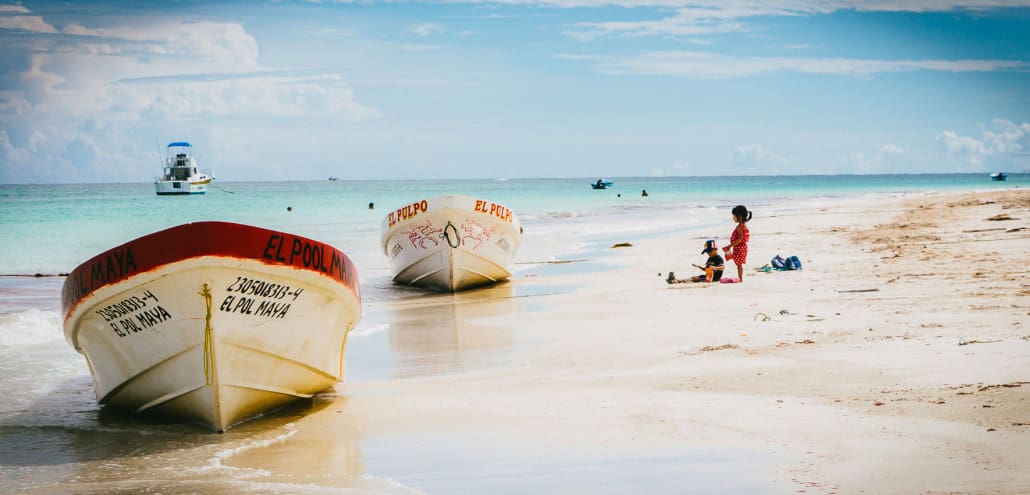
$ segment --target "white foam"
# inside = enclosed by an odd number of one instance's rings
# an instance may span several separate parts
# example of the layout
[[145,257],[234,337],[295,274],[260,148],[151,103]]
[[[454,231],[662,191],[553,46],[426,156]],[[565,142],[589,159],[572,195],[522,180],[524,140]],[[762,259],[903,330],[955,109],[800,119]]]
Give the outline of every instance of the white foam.
[[243,452],[255,449],[266,448],[272,445],[282,443],[297,433],[298,431],[293,423],[287,423],[284,427],[287,431],[283,433],[272,436],[268,438],[253,440],[234,448],[220,450],[215,453],[206,465],[195,469],[201,472],[222,470],[235,472],[238,479],[257,476],[264,477],[271,476],[268,471],[260,469],[243,469],[226,466],[224,461]]
[[253,481],[241,483],[244,493],[293,493],[309,495],[327,494],[342,495],[427,495],[424,491],[410,487],[391,479],[364,475],[359,477],[357,481],[362,486],[344,487],[319,485],[312,483],[296,483]]
[[377,325],[371,325],[367,327],[351,330],[348,335],[350,337],[365,337],[376,334],[385,332],[390,328],[390,324],[379,324]]
[[60,315],[55,311],[50,311],[35,309],[30,309],[21,312],[0,316],[0,346],[13,346],[54,342],[63,339],[62,323]]

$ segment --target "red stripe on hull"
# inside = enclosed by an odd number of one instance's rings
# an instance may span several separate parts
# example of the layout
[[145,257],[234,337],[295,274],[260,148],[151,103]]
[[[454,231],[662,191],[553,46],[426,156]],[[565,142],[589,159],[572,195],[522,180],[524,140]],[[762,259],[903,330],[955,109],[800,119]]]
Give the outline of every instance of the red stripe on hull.
[[251,259],[270,265],[277,265],[312,271],[338,280],[360,297],[357,273],[351,260],[339,250],[327,244],[300,236],[247,225],[225,222],[197,222],[174,227],[141,237],[97,255],[73,270],[66,279],[62,291],[62,308],[66,320],[83,298],[102,288],[177,261],[204,256],[218,256]]

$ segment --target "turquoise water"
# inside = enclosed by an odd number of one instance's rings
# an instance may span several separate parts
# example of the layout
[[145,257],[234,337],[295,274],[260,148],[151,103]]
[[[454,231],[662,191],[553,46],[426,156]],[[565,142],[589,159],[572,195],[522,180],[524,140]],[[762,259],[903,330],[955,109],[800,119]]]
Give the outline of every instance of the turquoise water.
[[[206,196],[158,197],[150,184],[0,185],[0,228],[6,249],[1,274],[65,273],[94,254],[142,235],[189,221],[208,220],[232,221],[288,231],[333,244],[361,263],[379,271],[383,266],[378,246],[380,222],[388,210],[414,200],[445,193],[469,194],[505,204],[519,215],[529,234],[540,234],[534,241],[548,244],[553,236],[601,234],[626,229],[658,231],[691,223],[694,209],[728,207],[742,202],[761,215],[762,205],[777,201],[859,194],[1004,188],[1030,185],[1030,174],[1012,174],[1006,182],[991,182],[985,174],[930,174],[906,175],[614,178],[613,188],[595,191],[588,186],[594,179],[545,179],[390,181],[245,182],[216,182]],[[532,246],[525,250],[535,257]]]

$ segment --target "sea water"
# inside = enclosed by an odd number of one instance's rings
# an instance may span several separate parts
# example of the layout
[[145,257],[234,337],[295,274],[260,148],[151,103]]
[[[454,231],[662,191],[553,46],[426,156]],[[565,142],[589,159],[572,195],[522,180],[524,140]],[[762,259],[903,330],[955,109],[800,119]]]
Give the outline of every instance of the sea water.
[[[0,238],[3,248],[0,275],[0,486],[35,493],[278,493],[339,493],[316,480],[300,484],[267,480],[261,469],[233,471],[222,464],[224,458],[282,442],[296,432],[292,421],[331,402],[331,397],[301,403],[264,419],[239,426],[222,435],[209,435],[193,427],[127,417],[97,406],[86,361],[63,341],[59,296],[64,274],[95,254],[145,234],[187,222],[209,220],[230,221],[290,232],[332,244],[350,256],[358,269],[366,311],[348,341],[347,380],[365,380],[467,371],[498,364],[497,348],[486,345],[472,351],[433,352],[433,334],[446,339],[459,330],[487,342],[512,330],[484,326],[460,328],[462,316],[448,297],[393,286],[379,239],[382,218],[391,210],[437,194],[466,194],[506,205],[518,215],[526,232],[516,259],[516,274],[546,275],[591,265],[547,264],[551,261],[601,258],[608,244],[688,228],[725,237],[732,228],[728,213],[734,204],[746,204],[757,216],[778,214],[809,201],[842,196],[941,192],[1020,187],[1030,184],[1030,174],[1011,174],[1006,182],[990,182],[986,174],[902,175],[616,178],[610,190],[592,190],[594,178],[398,181],[215,182],[206,195],[179,197],[157,196],[149,184],[0,185]],[[543,464],[513,454],[508,457],[451,439],[418,445],[447,445],[398,462],[396,456],[404,441],[384,437],[364,442],[364,469],[342,484],[354,488],[341,493],[421,493],[404,483],[414,478],[431,492],[539,492],[562,478],[537,469]],[[648,454],[658,457],[639,461],[627,459],[598,470],[612,459],[541,460],[557,471],[562,466],[594,472],[594,493],[633,491],[635,477],[661,473],[675,480],[691,479],[698,492],[706,492],[704,475],[683,460],[702,455],[707,460],[725,458],[724,466],[705,465],[712,492],[761,493],[769,491],[739,478],[736,485],[724,484],[746,460],[729,452]],[[429,460],[443,457],[458,462],[488,459],[497,470],[462,479],[428,474],[457,467]],[[418,297],[436,309],[419,311],[417,319],[399,310],[383,311],[381,302]],[[509,284],[462,297],[511,297],[513,289]],[[396,341],[398,335],[417,335],[411,347]],[[498,491],[495,480],[509,476],[505,490]],[[156,489],[144,480],[163,479]]]

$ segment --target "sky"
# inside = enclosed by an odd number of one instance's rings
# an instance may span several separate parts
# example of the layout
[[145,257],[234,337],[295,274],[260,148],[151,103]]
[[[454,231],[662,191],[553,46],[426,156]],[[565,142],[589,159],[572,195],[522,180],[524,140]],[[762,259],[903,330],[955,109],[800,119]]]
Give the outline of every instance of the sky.
[[406,179],[908,173],[1021,171],[1030,169],[1030,0],[647,0],[251,1],[221,2],[178,0],[41,2],[0,0],[0,183],[149,182],[158,174],[167,143],[189,140],[200,165],[225,181],[345,179]]

